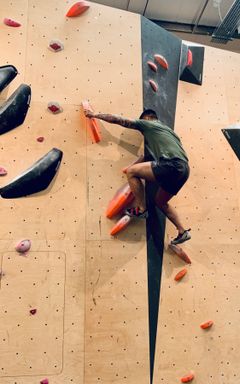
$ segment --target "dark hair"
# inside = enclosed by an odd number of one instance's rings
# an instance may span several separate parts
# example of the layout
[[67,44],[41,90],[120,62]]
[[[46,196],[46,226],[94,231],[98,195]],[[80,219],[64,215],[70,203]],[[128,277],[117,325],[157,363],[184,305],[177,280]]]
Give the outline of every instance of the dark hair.
[[139,118],[139,119],[143,119],[146,116],[150,116],[155,119],[158,120],[158,117],[155,111],[151,109],[147,109],[143,111]]

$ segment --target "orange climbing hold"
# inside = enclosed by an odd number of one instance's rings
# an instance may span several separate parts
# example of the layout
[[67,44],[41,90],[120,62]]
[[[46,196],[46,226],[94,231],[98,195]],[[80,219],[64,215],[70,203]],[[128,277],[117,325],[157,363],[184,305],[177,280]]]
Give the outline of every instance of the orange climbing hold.
[[192,52],[189,48],[188,50],[187,57],[187,64],[185,65],[189,66],[192,66],[193,62],[193,57]]
[[144,161],[144,156],[142,155],[140,156],[136,159],[136,160],[126,167],[122,169],[122,172],[126,174],[127,173],[127,169],[131,166],[142,162]]
[[161,55],[157,54],[155,54],[154,57],[158,64],[160,64],[161,67],[167,70],[169,67],[167,60]]
[[95,143],[97,143],[101,141],[100,128],[98,123],[96,119],[92,118],[91,120],[90,118],[90,126],[92,134],[93,139]]
[[155,72],[157,72],[157,65],[151,61],[147,61],[148,66]]
[[128,226],[132,219],[133,218],[127,215],[124,215],[115,225],[111,230],[110,235],[114,236],[115,235],[124,229]]
[[212,327],[213,323],[213,321],[211,320],[208,321],[201,324],[200,323],[200,327],[203,329],[206,329]]
[[176,281],[178,281],[182,279],[186,274],[187,273],[187,269],[183,269],[177,273],[174,279]]
[[191,264],[191,260],[190,259],[184,250],[180,247],[176,245],[174,245],[170,243],[169,246],[169,247],[173,252],[177,254],[177,256],[187,263],[187,264]]
[[68,10],[68,11],[66,15],[68,17],[74,17],[78,16],[83,13],[90,7],[90,3],[86,1],[81,1],[76,3]]
[[189,374],[181,378],[181,382],[183,383],[187,383],[192,381],[194,378],[194,374],[192,373]]
[[[94,118],[87,118],[87,123],[90,133],[92,137],[92,140],[96,143],[100,142],[101,140],[100,128],[98,123],[96,119]],[[88,110],[92,112],[93,112],[93,110],[91,106],[87,100],[82,101],[83,110]]]
[[150,79],[149,82],[154,92],[157,92],[158,88],[158,87],[154,80]]
[[117,191],[112,199],[109,203],[106,213],[106,217],[111,218],[116,215],[124,209],[128,205],[134,200],[134,196],[132,192],[128,183],[126,183],[119,189]]

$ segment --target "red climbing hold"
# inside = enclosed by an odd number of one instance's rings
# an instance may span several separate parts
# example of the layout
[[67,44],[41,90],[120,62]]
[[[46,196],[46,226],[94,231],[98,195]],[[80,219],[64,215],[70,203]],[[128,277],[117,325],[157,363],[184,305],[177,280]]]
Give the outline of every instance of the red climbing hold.
[[51,40],[49,44],[49,47],[48,47],[51,51],[56,52],[58,52],[64,49],[63,43],[58,40]]
[[183,269],[177,273],[174,279],[176,280],[174,281],[179,281],[180,280],[186,275],[187,271],[187,269]]
[[150,78],[149,82],[154,92],[157,92],[158,88],[157,84],[152,80]]
[[8,18],[4,18],[3,22],[4,22],[5,25],[13,27],[20,27],[21,25],[21,24],[13,20]]
[[192,66],[193,62],[193,57],[192,52],[189,48],[188,50],[187,57],[187,62],[186,66]]
[[167,60],[161,55],[157,54],[155,54],[154,57],[158,64],[160,64],[161,67],[167,70],[169,67]]
[[157,72],[157,65],[151,61],[148,61],[147,63],[150,68],[155,72]]
[[90,6],[89,2],[85,1],[81,1],[76,3],[68,10],[68,11],[66,15],[68,17],[74,17],[78,16],[87,10]]
[[57,114],[63,111],[62,107],[58,104],[60,103],[54,102],[49,102],[48,105],[48,110],[54,114]]
[[37,309],[32,309],[29,311],[31,315],[35,315],[37,311]]
[[25,253],[26,252],[30,249],[31,245],[31,241],[27,239],[20,241],[16,246],[15,248],[17,252],[21,253]]
[[41,379],[40,384],[49,384],[49,380],[47,378],[42,380]]
[[44,141],[44,137],[38,137],[37,140],[39,142],[43,142]]
[[213,324],[213,321],[211,320],[208,321],[201,324],[200,325],[201,328],[204,329],[210,328]]
[[106,215],[109,219],[116,215],[124,209],[128,205],[134,200],[134,196],[132,192],[128,183],[125,183],[122,187],[118,189],[111,201],[109,203],[107,208]]
[[111,230],[110,235],[115,235],[124,229],[128,226],[132,219],[133,218],[127,215],[124,215],[114,226]]
[[189,374],[181,378],[181,382],[183,383],[187,383],[192,381],[194,378],[194,374],[192,373]]
[[1,167],[0,168],[0,176],[5,176],[7,174],[7,170],[5,168]]
[[170,243],[169,246],[169,247],[173,252],[177,254],[179,258],[180,258],[188,264],[191,264],[191,260],[190,259],[184,250],[180,247],[176,245],[174,245]]

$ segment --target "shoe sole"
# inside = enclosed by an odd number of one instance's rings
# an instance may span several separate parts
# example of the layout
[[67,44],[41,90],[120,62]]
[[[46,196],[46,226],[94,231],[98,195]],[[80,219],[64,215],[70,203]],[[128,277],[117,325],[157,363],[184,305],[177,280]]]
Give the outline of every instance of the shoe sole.
[[181,244],[191,239],[191,236],[185,239],[180,240],[176,242],[172,241],[171,243],[172,245],[176,245]]
[[127,213],[125,213],[126,215],[132,218],[141,219],[147,219],[148,217],[148,215],[144,216],[139,216],[131,215]]

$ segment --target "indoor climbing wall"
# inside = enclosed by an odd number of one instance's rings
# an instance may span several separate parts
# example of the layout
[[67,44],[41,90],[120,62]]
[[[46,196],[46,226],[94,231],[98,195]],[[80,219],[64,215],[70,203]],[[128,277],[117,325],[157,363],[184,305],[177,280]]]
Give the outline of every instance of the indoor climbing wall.
[[[1,186],[5,185],[54,147],[63,150],[63,159],[56,177],[48,189],[40,193],[20,199],[1,199],[1,222],[0,247],[2,276],[1,281],[0,332],[0,384],[31,384],[35,383],[64,384],[123,381],[145,383],[149,376],[148,351],[146,245],[144,223],[132,224],[126,232],[114,238],[108,234],[119,216],[109,221],[105,216],[106,207],[117,189],[127,181],[121,169],[136,159],[142,145],[142,136],[136,132],[101,123],[102,142],[92,143],[81,105],[82,100],[88,99],[95,111],[122,114],[132,118],[139,115],[142,110],[141,39],[139,16],[95,4],[79,17],[69,18],[64,17],[72,4],[68,1],[13,0],[0,2],[0,18],[8,17],[21,23],[21,27],[12,28],[2,23],[0,31],[1,65],[11,64],[17,68],[19,74],[1,94],[1,99],[6,100],[21,83],[31,84],[32,96],[30,107],[24,124],[1,136],[1,164],[9,173],[1,179]],[[16,243],[22,239],[31,239],[32,247],[26,255],[19,255],[15,250]],[[63,109],[62,113],[54,115],[46,109],[50,101],[58,102]],[[63,51],[55,52],[48,49],[50,40],[59,39],[64,46]],[[37,137],[43,137],[44,141],[38,142]]]
[[[1,186],[5,185],[54,147],[63,150],[63,159],[57,175],[47,190],[28,197],[17,199],[1,199],[1,223],[0,248],[1,262],[0,351],[1,355],[0,380],[2,384],[71,384],[104,382],[143,383],[149,382],[149,345],[146,239],[144,223],[132,223],[124,232],[112,239],[109,233],[118,217],[109,221],[105,216],[106,207],[117,189],[125,183],[125,176],[121,170],[143,152],[142,137],[136,132],[105,123],[101,124],[102,141],[97,144],[92,142],[81,106],[81,101],[87,98],[96,111],[120,114],[133,118],[142,112],[142,82],[141,19],[138,15],[94,4],[81,16],[74,18],[64,17],[72,2],[20,0],[5,2],[0,2],[1,19],[8,17],[22,23],[20,28],[12,28],[2,24],[0,29],[1,65],[12,64],[18,69],[19,74],[1,94],[1,101],[6,100],[21,83],[31,84],[32,93],[31,105],[24,124],[1,136],[0,161],[9,173],[1,178]],[[237,347],[239,343],[238,328],[240,305],[238,298],[239,252],[239,162],[220,129],[239,123],[239,57],[232,53],[206,48],[203,85],[197,86],[182,82],[179,87],[175,129],[181,137],[189,154],[192,170],[190,179],[174,202],[187,225],[192,228],[193,239],[183,247],[193,261],[186,276],[178,284],[173,277],[185,265],[165,247],[161,282],[161,297],[153,383],[177,383],[181,377],[193,370],[196,383],[236,384],[239,378]],[[20,239],[31,239],[32,247],[26,255],[19,255],[14,248]],[[64,110],[55,116],[46,109],[50,101],[58,102]],[[59,39],[65,48],[55,53],[47,48],[52,39]],[[214,326],[206,332],[198,326],[206,320],[214,320]],[[175,233],[172,226],[167,225],[166,244]],[[41,142],[37,141],[38,136],[45,139]]]
[[[205,47],[204,74],[202,87],[183,82],[179,83],[178,100],[176,114],[175,130],[181,137],[190,159],[191,176],[184,188],[173,201],[187,228],[192,228],[192,240],[182,245],[192,261],[192,265],[186,266],[179,258],[165,247],[162,275],[161,300],[159,318],[154,383],[177,383],[181,377],[193,370],[195,375],[194,383],[209,383],[234,384],[239,381],[240,375],[238,359],[240,302],[239,296],[240,248],[239,219],[239,199],[240,191],[239,176],[240,166],[239,161],[220,129],[239,123],[240,118],[239,114],[240,100],[239,94],[240,76],[239,70],[240,58],[238,54],[212,48]],[[182,281],[176,282],[174,277],[182,268],[187,268],[188,272]],[[207,331],[200,328],[200,324],[211,319],[215,324]],[[174,228],[168,223],[166,231],[166,243],[174,234]]]

